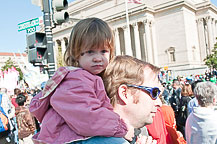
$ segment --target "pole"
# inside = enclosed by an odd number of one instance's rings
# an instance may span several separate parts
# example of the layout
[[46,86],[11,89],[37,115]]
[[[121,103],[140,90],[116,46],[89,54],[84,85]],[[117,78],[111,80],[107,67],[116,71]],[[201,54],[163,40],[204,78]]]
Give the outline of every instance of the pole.
[[47,45],[47,53],[46,51],[47,56],[48,72],[49,79],[51,77],[52,77],[55,71],[55,63],[54,59],[53,44],[53,39],[51,23],[50,11],[50,7],[49,0],[43,0],[43,9],[44,17],[43,15],[45,30]]
[[128,41],[128,47],[129,49],[125,51],[128,53],[128,54],[132,56],[131,40],[131,36],[130,32],[129,21],[128,8],[128,0],[125,0],[125,6],[126,16],[127,30],[128,35],[126,40]]

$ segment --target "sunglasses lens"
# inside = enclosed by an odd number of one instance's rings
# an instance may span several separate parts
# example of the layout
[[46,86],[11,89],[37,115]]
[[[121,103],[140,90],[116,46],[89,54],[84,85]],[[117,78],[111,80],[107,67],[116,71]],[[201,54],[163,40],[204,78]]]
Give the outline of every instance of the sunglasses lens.
[[152,95],[155,100],[158,96],[159,90],[156,88],[155,87],[152,91]]

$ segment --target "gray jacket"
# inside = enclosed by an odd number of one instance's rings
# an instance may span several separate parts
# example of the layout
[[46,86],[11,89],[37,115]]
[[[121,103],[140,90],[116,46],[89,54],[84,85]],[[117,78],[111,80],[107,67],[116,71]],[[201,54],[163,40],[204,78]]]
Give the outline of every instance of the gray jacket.
[[187,144],[217,144],[217,124],[216,119],[217,121],[217,111],[214,110],[214,109],[202,107],[194,107],[193,111],[189,116],[187,119],[185,128],[186,138]]

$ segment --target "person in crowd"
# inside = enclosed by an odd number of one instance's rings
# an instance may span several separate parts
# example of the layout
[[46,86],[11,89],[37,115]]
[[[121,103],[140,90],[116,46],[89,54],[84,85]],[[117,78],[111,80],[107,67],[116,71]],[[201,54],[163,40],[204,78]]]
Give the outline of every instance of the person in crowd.
[[177,130],[181,132],[183,135],[185,139],[185,125],[188,115],[189,115],[187,107],[189,101],[191,100],[193,96],[193,92],[191,86],[188,82],[189,81],[187,81],[182,88],[181,95],[182,96],[180,102],[178,112],[178,114],[176,118],[177,124]]
[[164,88],[162,95],[162,96],[167,104],[169,104],[169,100],[171,97],[170,92],[167,88],[167,84],[166,83],[162,83],[162,84]]
[[216,75],[214,75],[212,74],[210,78],[210,82],[214,83],[215,85],[216,83]]
[[163,117],[165,122],[166,128],[171,138],[172,144],[186,144],[186,142],[181,132],[177,131],[176,122],[175,115],[173,110],[171,106],[166,103],[163,97],[160,96],[160,98],[162,102],[161,110],[162,112]]
[[[13,132],[14,134],[14,139],[15,143],[18,143],[18,139],[19,141],[18,136],[18,129],[17,125],[16,116],[14,115],[13,119],[11,121],[13,122],[14,126]],[[14,91],[14,95],[12,95],[11,99],[11,103],[12,103],[15,109],[17,109],[15,108],[19,106],[16,102],[16,97],[19,96],[17,95],[21,93],[21,90],[19,88],[15,88]]]
[[0,134],[0,143],[13,144],[14,142],[14,136],[13,131],[14,127],[11,121],[12,117],[13,118],[15,114],[15,109],[12,104],[7,93],[7,89],[5,88],[1,88],[0,91],[1,89],[0,93],[2,94],[1,106],[3,109],[5,113],[8,118],[9,124],[9,130],[6,131]]
[[198,101],[199,107],[194,107],[193,111],[189,116],[187,119],[186,124],[185,130],[187,143],[190,144],[216,144],[217,142],[217,122],[216,124],[217,116],[217,112],[214,108],[215,103],[216,105],[217,91],[217,87],[214,83],[208,82],[201,82],[196,85],[196,86],[194,90],[194,93]]
[[191,85],[192,85],[192,84],[194,81],[192,77],[193,76],[190,76],[186,77],[185,85],[187,83]]
[[20,106],[16,107],[16,115],[18,131],[19,144],[33,144],[32,137],[36,128],[34,119],[29,111],[28,107],[24,106],[24,105],[26,101],[26,95],[28,95],[24,93],[19,93],[16,99],[16,103]]
[[175,113],[175,117],[177,118],[179,107],[180,102],[181,98],[181,87],[180,83],[178,79],[174,79],[172,84],[173,90],[173,92],[171,97],[169,101],[171,106],[173,109]]
[[64,59],[67,66],[59,68],[51,79],[47,82],[43,91],[34,97],[33,98],[30,104],[30,110],[35,117],[41,122],[41,130],[34,137],[35,142],[54,143],[73,143],[79,140],[84,140],[94,136],[102,136],[113,137],[116,143],[122,143],[122,137],[132,139],[133,135],[133,128],[130,128],[118,114],[114,112],[106,93],[103,82],[100,76],[103,73],[114,54],[114,37],[111,29],[105,21],[97,18],[87,18],[78,22],[74,27],[71,33],[69,44],[64,56]]
[[[168,82],[166,88],[169,92],[169,99],[171,98],[173,92],[173,88],[171,84],[173,82]],[[169,100],[168,101],[169,104]]]
[[[190,114],[193,110],[194,107],[198,107],[199,106],[198,101],[195,96],[195,94],[192,99],[189,101],[187,106],[188,114]],[[191,86],[192,87],[192,91],[193,93],[195,86],[196,88],[197,83],[202,82],[204,81],[200,79],[198,79],[198,80],[193,82]]]
[[[157,141],[157,144],[173,144],[172,140],[166,128],[165,120],[164,119],[162,110],[161,109],[162,103],[160,100],[156,114],[153,120],[153,123],[151,124],[146,126],[147,129],[150,136]],[[162,97],[162,95],[159,96]]]
[[11,103],[14,105],[15,109],[18,105],[16,102],[16,98],[19,93],[21,93],[21,90],[19,88],[15,88],[14,90],[14,94],[12,98],[11,99]]

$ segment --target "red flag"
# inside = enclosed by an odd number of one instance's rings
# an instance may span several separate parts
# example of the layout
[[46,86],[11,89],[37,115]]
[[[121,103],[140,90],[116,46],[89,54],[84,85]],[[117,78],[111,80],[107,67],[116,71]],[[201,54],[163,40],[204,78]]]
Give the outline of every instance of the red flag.
[[142,4],[141,2],[143,1],[141,0],[128,0],[128,3]]

